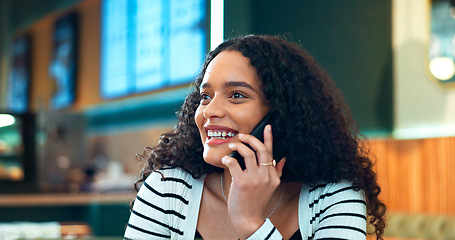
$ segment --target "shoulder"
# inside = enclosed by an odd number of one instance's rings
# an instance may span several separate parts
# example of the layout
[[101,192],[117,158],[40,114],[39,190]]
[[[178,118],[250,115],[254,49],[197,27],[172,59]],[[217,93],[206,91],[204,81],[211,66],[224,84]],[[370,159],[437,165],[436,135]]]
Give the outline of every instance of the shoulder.
[[149,217],[153,216],[154,219],[166,219],[169,217],[176,217],[182,219],[186,219],[186,214],[193,192],[194,186],[196,182],[189,173],[177,168],[162,169],[152,172],[143,183],[140,188],[133,205],[133,212],[134,214]]
[[353,198],[361,200],[364,200],[365,198],[363,191],[358,188],[351,183],[347,181],[342,181],[335,183],[328,183],[315,185],[308,188],[308,193],[310,197],[315,199],[317,198],[319,199],[323,198],[334,197],[338,199],[343,198]]
[[322,184],[312,187],[308,188],[309,208],[313,208],[319,210],[323,210],[329,207],[335,208],[337,206],[353,206],[362,208],[366,207],[365,195],[363,191],[358,188],[354,186],[349,182],[345,181],[342,181],[337,183],[332,183]]
[[153,171],[150,175],[149,175],[145,181],[145,183],[151,184],[152,183],[160,183],[166,185],[183,185],[183,186],[191,188],[191,183],[193,183],[194,179],[189,173],[179,168],[164,168]]
[[149,175],[140,188],[134,203],[127,229],[125,233],[125,237],[133,239],[149,239],[154,236],[168,239],[175,235],[181,236],[188,232],[188,234],[195,231],[189,230],[188,226],[192,227],[189,221],[195,217],[188,217],[195,214],[190,211],[193,205],[197,205],[197,201],[193,201],[200,195],[200,191],[192,191],[200,188],[202,180],[194,179],[190,174],[179,168],[169,168],[154,171]]
[[365,239],[366,233],[366,202],[364,192],[347,181],[341,181],[343,182],[322,184],[311,187],[303,188],[302,196],[306,196],[305,207],[308,213],[302,221],[311,224],[308,235],[317,239],[326,237],[330,238],[343,236],[349,239]]
[[164,192],[174,193],[180,195],[188,190],[191,190],[196,181],[190,174],[183,170],[179,168],[165,168],[156,170],[151,173],[144,182],[140,188],[139,193],[143,192],[147,192],[151,191],[152,193],[165,197]]

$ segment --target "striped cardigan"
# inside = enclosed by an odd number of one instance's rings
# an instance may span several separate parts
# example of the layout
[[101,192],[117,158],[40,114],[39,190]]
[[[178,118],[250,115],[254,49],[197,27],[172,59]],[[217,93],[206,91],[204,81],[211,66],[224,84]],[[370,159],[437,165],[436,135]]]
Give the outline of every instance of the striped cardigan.
[[[203,176],[200,180],[192,178],[190,174],[180,169],[160,169],[160,173],[154,172],[148,177],[141,187],[137,195],[126,230],[124,239],[194,239],[197,223],[204,181]],[[366,239],[366,205],[363,191],[355,191],[349,183],[344,182],[333,184],[324,184],[312,187],[303,185],[299,197],[299,225],[302,239]],[[264,224],[248,239],[282,239],[281,234],[275,228],[268,218]]]

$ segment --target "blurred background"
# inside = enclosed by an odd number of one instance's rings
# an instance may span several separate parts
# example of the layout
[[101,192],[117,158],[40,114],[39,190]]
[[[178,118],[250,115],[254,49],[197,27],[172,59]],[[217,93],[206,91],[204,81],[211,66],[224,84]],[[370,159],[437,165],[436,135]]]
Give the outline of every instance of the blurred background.
[[1,0],[0,5],[0,239],[75,238],[98,238],[121,239],[129,214],[129,203],[135,196],[134,183],[138,178],[142,165],[135,157],[144,147],[156,144],[160,134],[171,129],[176,121],[175,113],[179,108],[208,51],[225,39],[250,33],[279,35],[299,44],[314,56],[343,92],[362,133],[368,137],[382,189],[381,197],[388,206],[389,227],[386,232],[388,239],[455,239],[455,147],[455,2],[450,0],[317,0],[44,0]]

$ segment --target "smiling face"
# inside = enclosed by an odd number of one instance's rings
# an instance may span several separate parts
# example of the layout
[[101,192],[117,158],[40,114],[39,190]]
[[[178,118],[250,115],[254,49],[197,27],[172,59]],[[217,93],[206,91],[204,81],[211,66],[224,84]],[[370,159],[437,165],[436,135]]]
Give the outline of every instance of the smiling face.
[[232,142],[240,142],[237,136],[238,133],[250,133],[253,129],[269,111],[270,107],[261,87],[261,82],[254,69],[249,63],[249,59],[243,56],[240,52],[234,51],[223,51],[216,56],[208,66],[199,90],[200,90],[201,99],[200,104],[195,114],[195,120],[200,133],[201,138],[204,148],[203,157],[206,162],[217,167],[224,167],[221,162],[221,157],[228,155],[232,152],[227,145]]

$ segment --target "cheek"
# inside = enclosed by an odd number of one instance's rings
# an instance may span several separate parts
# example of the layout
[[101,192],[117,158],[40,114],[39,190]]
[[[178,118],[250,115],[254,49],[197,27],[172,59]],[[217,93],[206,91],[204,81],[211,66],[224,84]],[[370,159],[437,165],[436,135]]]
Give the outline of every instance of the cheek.
[[236,115],[236,120],[237,124],[241,127],[241,131],[242,130],[246,133],[248,133],[244,131],[247,130],[250,128],[251,123],[250,122],[254,119],[251,119],[255,117],[250,113],[252,112],[238,112]]
[[204,118],[202,108],[201,110],[199,106],[196,110],[195,115],[195,122],[200,132],[203,127],[204,123]]
[[236,113],[237,124],[241,127],[241,132],[246,133],[250,133],[254,128],[267,113],[267,111],[262,111],[262,109],[255,109],[259,111],[251,111],[251,109],[250,109],[246,111],[240,111]]
[[255,118],[256,114],[255,115],[254,111],[248,110],[244,111],[240,111],[236,112],[237,118],[240,121],[246,123],[244,122],[248,122],[249,119]]

